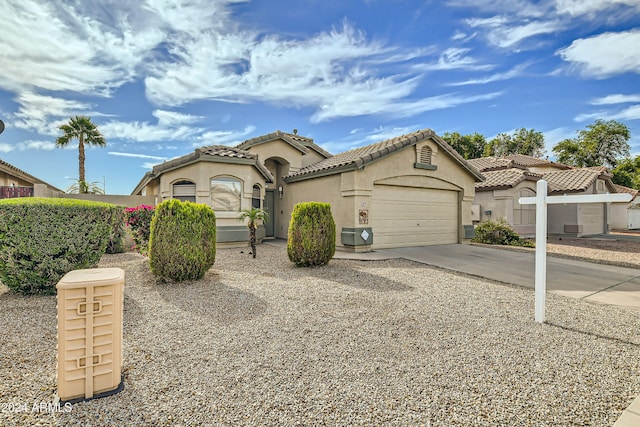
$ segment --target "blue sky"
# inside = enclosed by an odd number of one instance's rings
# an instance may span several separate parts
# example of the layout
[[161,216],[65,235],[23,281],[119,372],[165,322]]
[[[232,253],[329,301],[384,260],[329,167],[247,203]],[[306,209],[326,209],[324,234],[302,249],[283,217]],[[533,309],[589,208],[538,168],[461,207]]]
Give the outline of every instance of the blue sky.
[[87,181],[106,182],[107,194],[129,194],[151,165],[192,152],[196,147],[215,144],[234,145],[246,139],[279,130],[290,132],[295,128],[333,154],[427,127],[437,132],[482,133],[488,138],[523,127],[544,132],[548,156],[553,145],[600,118],[620,120],[632,129],[631,154],[640,155],[640,0],[386,0],[316,1],[244,0],[107,0],[100,2],[49,0],[5,0],[0,3],[0,118],[7,125],[0,137],[0,158],[61,189],[67,188],[77,176],[77,145],[66,149],[54,148],[59,126],[78,114],[90,116],[107,139],[107,147],[87,149]]

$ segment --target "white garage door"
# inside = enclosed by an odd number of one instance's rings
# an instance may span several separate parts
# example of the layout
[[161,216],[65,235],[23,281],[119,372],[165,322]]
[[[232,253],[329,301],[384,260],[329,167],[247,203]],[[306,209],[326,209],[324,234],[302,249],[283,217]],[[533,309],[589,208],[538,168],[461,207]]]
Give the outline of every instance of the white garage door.
[[583,228],[582,235],[600,234],[604,233],[604,204],[600,203],[592,203],[590,204],[583,204],[579,205],[580,219]]
[[379,248],[390,247],[415,246],[458,243],[458,193],[454,191],[406,187],[379,185],[374,185],[370,218],[370,222],[374,235],[374,246]]

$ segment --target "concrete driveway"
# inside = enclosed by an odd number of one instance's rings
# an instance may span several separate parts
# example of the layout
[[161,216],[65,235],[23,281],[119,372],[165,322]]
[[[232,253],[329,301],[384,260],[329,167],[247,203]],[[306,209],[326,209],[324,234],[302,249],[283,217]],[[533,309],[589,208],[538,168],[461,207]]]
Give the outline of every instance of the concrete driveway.
[[[460,272],[505,283],[534,288],[534,262],[535,256],[533,252],[521,252],[470,245],[455,244],[445,245],[389,249],[376,251],[378,259],[386,257],[393,258],[399,257],[429,265]],[[595,302],[630,307],[640,312],[640,269],[618,267],[553,257],[547,257],[547,290],[554,293]]]

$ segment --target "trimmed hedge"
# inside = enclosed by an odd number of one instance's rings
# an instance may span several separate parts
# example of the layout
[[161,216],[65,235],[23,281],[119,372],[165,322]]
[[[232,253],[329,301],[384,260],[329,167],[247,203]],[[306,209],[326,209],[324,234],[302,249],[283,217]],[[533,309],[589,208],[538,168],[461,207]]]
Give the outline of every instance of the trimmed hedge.
[[118,211],[114,212],[113,224],[113,228],[108,241],[106,248],[106,254],[112,254],[121,253],[125,252],[125,238],[126,234],[125,223],[125,212],[124,207],[119,207]]
[[311,202],[296,204],[293,210],[288,232],[288,240],[287,251],[289,259],[298,266],[320,266],[328,264],[335,253],[336,230],[329,203]]
[[162,279],[167,279],[177,282],[202,279],[207,272],[215,262],[216,248],[216,219],[214,211],[206,205],[172,199],[159,204],[156,208],[150,227],[149,256],[150,266],[153,273]]
[[478,225],[475,230],[475,237],[471,240],[474,242],[486,244],[505,245],[527,247],[535,247],[534,243],[528,240],[521,239],[517,233],[511,228],[504,218],[501,218],[496,221],[486,220]]
[[95,267],[105,252],[109,239],[121,218],[122,208],[111,204],[70,199],[38,198],[16,198],[0,200],[0,280],[13,291],[25,294],[55,294],[58,281],[68,272],[74,270]]

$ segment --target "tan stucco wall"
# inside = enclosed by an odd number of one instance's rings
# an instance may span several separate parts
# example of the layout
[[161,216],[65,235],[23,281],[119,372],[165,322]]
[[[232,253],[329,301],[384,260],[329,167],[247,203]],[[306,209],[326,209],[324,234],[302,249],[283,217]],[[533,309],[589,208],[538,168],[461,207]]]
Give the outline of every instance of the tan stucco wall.
[[[218,163],[202,161],[178,169],[166,172],[160,177],[160,184],[158,190],[158,203],[168,199],[172,197],[172,184],[178,181],[187,180],[194,182],[196,186],[196,202],[211,206],[210,185],[211,178],[218,176],[227,176],[239,179],[243,184],[243,196],[241,202],[241,209],[251,208],[253,185],[258,184],[261,188],[261,197],[264,198],[264,177],[251,165],[227,163]],[[216,212],[217,226],[236,226],[242,224],[237,220],[239,212]]]
[[18,178],[15,176],[4,172],[0,172],[0,186],[11,186],[13,184],[18,187],[32,187],[34,183]]
[[288,227],[291,217],[291,213],[295,204],[302,202],[316,201],[330,204],[333,217],[336,224],[337,239],[335,244],[340,245],[340,230],[344,227],[352,226],[348,220],[349,216],[353,209],[351,208],[352,201],[347,198],[341,196],[340,185],[342,179],[340,174],[335,174],[310,180],[300,181],[286,185],[286,190],[282,202],[282,210],[281,221],[277,225],[276,235],[280,238],[287,238]]
[[298,150],[289,144],[279,139],[249,147],[251,148],[247,149],[252,153],[258,154],[259,159],[264,163],[266,159],[273,158],[279,158],[284,159],[289,163],[290,167],[289,171],[292,172],[299,170],[302,166],[302,161],[303,153]]
[[623,203],[611,203],[609,210],[610,217],[609,218],[609,225],[611,229],[627,229],[628,227],[629,215],[628,215],[630,203],[628,201]]
[[[558,204],[548,205],[548,233],[553,234],[565,234],[565,225],[582,227],[582,232],[577,233],[578,237],[584,234],[601,233],[606,231],[606,224],[592,225],[586,224],[586,219],[581,218],[581,204],[570,204],[562,205]],[[606,186],[603,191],[597,192],[597,180],[583,192],[577,194],[591,194],[606,193]],[[596,204],[603,209],[606,209],[603,203]],[[610,217],[608,210],[604,218]],[[571,235],[576,233],[567,233]]]
[[[535,235],[535,224],[531,225],[514,224],[514,210],[518,205],[517,200],[520,196],[520,192],[525,189],[530,189],[535,195],[536,189],[536,182],[530,181],[523,181],[513,188],[500,190],[480,191],[476,192],[473,204],[480,205],[480,221],[490,220],[495,221],[503,217],[521,237],[530,237]],[[492,211],[490,216],[485,213],[488,211]]]
[[325,157],[319,154],[315,151],[314,150],[309,148],[307,153],[302,156],[302,167],[306,167],[307,166],[325,159]]
[[[434,142],[429,140],[403,149],[366,165],[364,169],[287,184],[288,192],[296,194],[285,198],[289,217],[294,204],[303,201],[316,201],[327,202],[331,204],[337,231],[337,245],[340,245],[340,233],[343,227],[363,227],[358,221],[359,209],[368,209],[370,221],[375,214],[376,209],[371,200],[375,184],[396,185],[410,187],[423,187],[459,191],[461,198],[461,218],[460,235],[462,240],[463,233],[462,225],[471,225],[471,203],[475,194],[474,177],[466,171]],[[432,164],[438,167],[436,171],[414,168],[417,153],[426,143],[433,149]],[[371,248],[376,248],[374,229],[374,242]]]

